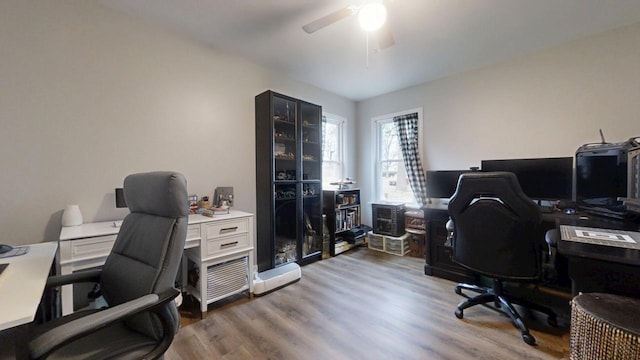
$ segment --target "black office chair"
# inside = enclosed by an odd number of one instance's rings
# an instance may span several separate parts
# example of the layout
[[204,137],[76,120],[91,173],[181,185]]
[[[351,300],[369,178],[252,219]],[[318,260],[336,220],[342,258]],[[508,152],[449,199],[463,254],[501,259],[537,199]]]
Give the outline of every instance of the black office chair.
[[[556,316],[552,310],[508,294],[503,286],[503,282],[539,282],[541,274],[541,244],[544,236],[539,229],[541,218],[540,210],[522,191],[515,175],[507,172],[465,173],[460,176],[456,191],[450,200],[448,208],[451,219],[448,225],[451,234],[452,256],[453,261],[477,274],[492,279],[492,287],[485,287],[461,283],[455,287],[455,292],[468,298],[457,305],[455,316],[462,319],[464,310],[474,305],[490,303],[510,317],[515,326],[520,330],[524,341],[530,345],[535,345],[535,339],[529,332],[513,304],[517,304],[546,313],[550,325],[557,324]],[[463,294],[463,290],[469,290],[480,294],[472,298]]]
[[98,282],[101,286],[102,294],[109,306],[105,309],[81,311],[30,328],[32,339],[29,343],[29,356],[34,359],[149,359],[161,358],[170,345],[180,325],[179,313],[173,300],[179,292],[174,286],[185,243],[188,218],[188,208],[186,179],[181,174],[169,172],[153,172],[126,176],[124,182],[124,194],[131,213],[124,219],[113,248],[101,270],[79,272],[72,274],[51,277],[46,286],[58,286],[81,282]]

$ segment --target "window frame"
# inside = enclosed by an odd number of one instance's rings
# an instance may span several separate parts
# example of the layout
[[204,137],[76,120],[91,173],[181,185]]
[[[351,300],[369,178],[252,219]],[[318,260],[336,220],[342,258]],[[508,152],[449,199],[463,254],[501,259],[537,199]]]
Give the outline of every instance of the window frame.
[[[394,117],[406,115],[414,113],[418,113],[418,133],[419,149],[418,151],[424,167],[423,146],[423,138],[422,134],[423,122],[423,108],[413,108],[415,109],[405,110],[394,113],[377,116],[372,118],[372,126],[373,142],[376,150],[372,152],[372,161],[373,165],[372,170],[372,174],[374,194],[373,198],[374,202],[382,202],[387,201],[383,195],[383,186],[380,175],[382,174],[381,161],[382,150],[381,147],[382,140],[381,125],[392,122]],[[405,203],[406,206],[418,206],[414,196],[414,199],[409,203]]]
[[[329,163],[336,164],[340,172],[340,180],[344,179],[345,173],[345,165],[344,161],[345,157],[345,130],[346,118],[341,116],[325,112],[323,112],[323,117],[326,122],[332,124],[337,125],[338,129],[338,160],[324,160],[324,146],[322,150],[323,155],[322,160],[322,167],[324,168],[325,163]],[[328,189],[330,180],[326,179],[323,174],[322,180],[323,184],[322,185],[323,189]],[[324,140],[324,135],[327,133],[323,129],[323,142]]]

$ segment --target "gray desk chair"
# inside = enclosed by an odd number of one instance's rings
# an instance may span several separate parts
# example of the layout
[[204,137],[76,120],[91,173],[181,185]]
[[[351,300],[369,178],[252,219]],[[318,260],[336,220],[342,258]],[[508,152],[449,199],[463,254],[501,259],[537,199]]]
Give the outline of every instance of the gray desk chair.
[[146,359],[161,358],[171,343],[180,323],[179,313],[173,300],[178,293],[174,286],[185,243],[188,218],[187,185],[183,174],[169,172],[153,172],[128,175],[124,181],[124,194],[131,213],[127,215],[123,222],[113,248],[101,270],[89,271],[49,278],[48,287],[80,282],[96,282],[101,285],[102,293],[109,306],[105,309],[89,311],[79,311],[72,314],[32,328],[29,332],[33,335],[29,345],[29,356],[35,359]]
[[[448,227],[451,232],[452,256],[453,261],[477,274],[491,279],[492,283],[491,287],[483,287],[472,284],[458,284],[455,288],[456,293],[467,298],[458,305],[455,312],[456,317],[462,319],[464,310],[475,305],[493,303],[495,308],[500,310],[510,317],[515,326],[520,330],[523,340],[530,345],[535,345],[535,339],[529,332],[513,304],[518,304],[549,314],[549,324],[556,324],[556,315],[549,309],[527,301],[522,298],[510,295],[503,286],[503,282],[524,283],[534,283],[540,281],[541,273],[542,234],[540,230],[541,214],[537,206],[522,191],[515,175],[507,172],[466,173],[460,176],[456,191],[450,200],[448,209],[451,218]],[[462,290],[468,290],[480,294],[474,297],[467,296]]]

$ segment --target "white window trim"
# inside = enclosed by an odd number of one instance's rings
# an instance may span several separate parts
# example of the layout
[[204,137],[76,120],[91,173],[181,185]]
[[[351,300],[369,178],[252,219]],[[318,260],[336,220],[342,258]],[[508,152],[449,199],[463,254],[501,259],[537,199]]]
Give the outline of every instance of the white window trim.
[[[344,140],[346,139],[345,130],[346,132],[346,119],[345,117],[326,112],[323,112],[323,116],[325,117],[327,122],[331,122],[338,125],[340,129],[339,147],[340,153],[339,160],[342,177],[344,177],[346,172],[345,171],[345,153],[346,145]],[[335,161],[329,161],[333,163]],[[324,159],[321,160],[324,162]],[[323,181],[324,183],[324,176]]]
[[373,202],[383,200],[381,197],[382,190],[381,185],[377,176],[380,172],[379,166],[380,150],[380,135],[378,132],[379,124],[391,120],[395,117],[414,113],[418,114],[419,149],[419,155],[424,169],[423,142],[422,130],[423,126],[423,108],[421,107],[389,114],[377,116],[371,119],[373,139],[373,143],[375,147],[376,151],[371,152],[373,156],[371,160],[373,164],[371,178],[375,180],[373,185],[374,191],[374,195]]

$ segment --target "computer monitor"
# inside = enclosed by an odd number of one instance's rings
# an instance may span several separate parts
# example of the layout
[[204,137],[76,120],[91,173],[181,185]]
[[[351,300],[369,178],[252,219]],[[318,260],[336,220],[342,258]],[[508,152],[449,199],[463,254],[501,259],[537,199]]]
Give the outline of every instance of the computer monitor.
[[116,208],[126,208],[127,206],[124,196],[123,188],[115,188],[115,198]]
[[606,207],[618,206],[622,203],[616,200],[619,197],[626,197],[628,193],[627,190],[627,168],[628,164],[627,159],[627,154],[623,152],[621,148],[613,148],[599,151],[590,151],[578,152],[576,155],[576,200],[579,205],[586,205]]
[[426,171],[426,196],[433,199],[442,198],[450,198],[455,193],[459,176],[464,173],[471,171],[469,170],[442,170],[438,171]]
[[573,172],[573,157],[558,157],[556,158],[507,159],[501,160],[484,160],[480,163],[482,171],[505,171],[514,173],[516,176],[524,193],[530,198],[534,200],[572,200]]

